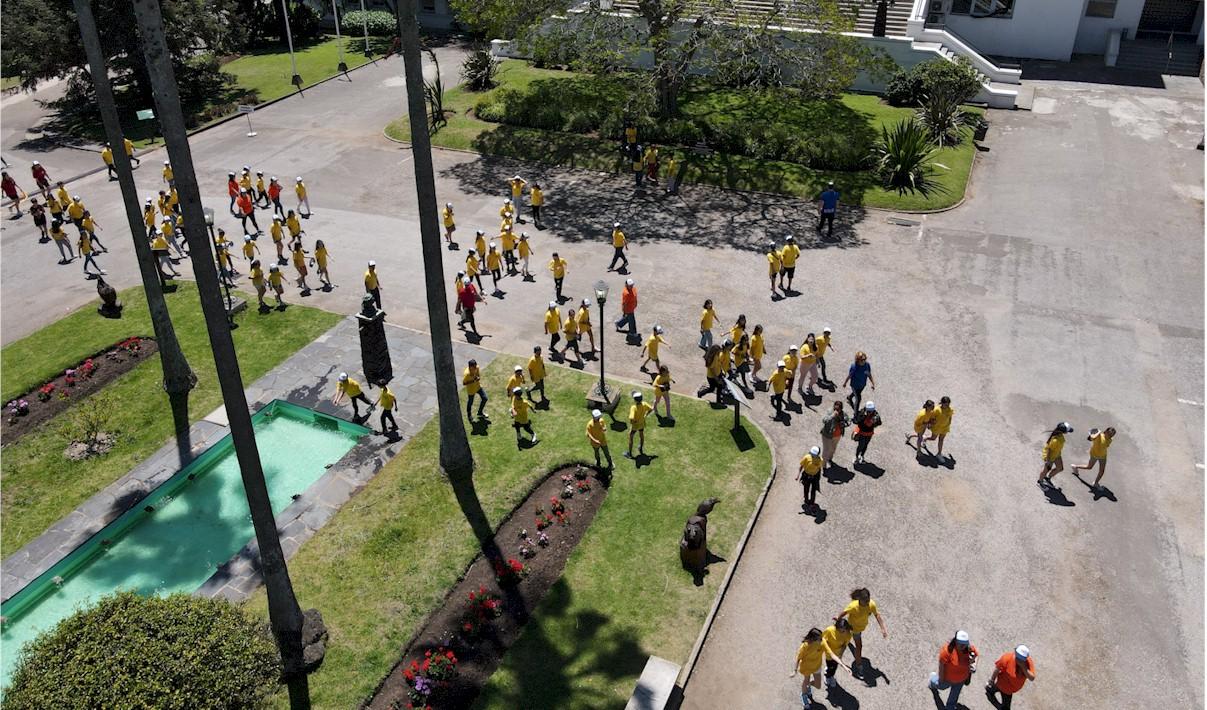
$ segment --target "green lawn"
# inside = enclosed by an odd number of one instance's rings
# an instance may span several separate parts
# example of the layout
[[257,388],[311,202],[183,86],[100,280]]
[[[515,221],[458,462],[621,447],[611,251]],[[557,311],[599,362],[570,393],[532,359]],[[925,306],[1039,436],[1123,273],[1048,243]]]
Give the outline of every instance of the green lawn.
[[20,77],[0,77],[0,91],[7,91],[20,85]]
[[[703,497],[716,496],[723,500],[710,519],[711,549],[729,559],[772,465],[767,443],[753,427],[747,427],[754,441],[747,451],[739,451],[729,431],[733,412],[713,410],[701,400],[675,397],[676,426],[659,428],[651,416],[647,450],[658,457],[640,469],[621,457],[627,432],[612,430],[608,438],[618,465],[610,493],[559,581],[544,600],[488,688],[481,705],[493,708],[593,708],[622,705],[650,653],[684,662],[724,574],[720,566],[697,588],[678,564],[677,544],[685,519]],[[324,665],[309,684],[316,707],[353,707],[367,696],[396,660],[400,649],[472,561],[478,547],[454,494],[437,468],[438,428],[434,419],[294,557],[289,566],[300,603],[320,610],[331,633]],[[470,437],[477,465],[474,478],[480,505],[493,527],[516,506],[543,475],[563,463],[592,459],[583,431],[588,416],[582,398],[593,376],[554,366],[547,382],[553,408],[533,413],[539,446],[517,451],[501,389],[518,358],[499,356],[485,371],[493,422],[488,435]],[[248,602],[256,614],[267,615],[263,589]],[[276,704],[288,704],[282,692]]]
[[[57,423],[66,420],[66,412],[13,444],[4,447],[0,473],[3,525],[0,555],[5,557],[42,533],[45,529],[161,447],[174,433],[171,411],[161,386],[162,372],[157,354],[94,395],[109,406],[110,428],[119,434],[115,448],[103,457],[84,462],[71,462],[61,455],[69,441]],[[5,402],[61,372],[65,368],[127,336],[154,335],[142,288],[133,288],[119,294],[125,306],[121,320],[102,319],[91,304],[0,350],[0,368]],[[340,315],[295,305],[284,311],[261,316],[252,310],[237,316],[238,327],[234,332],[244,383],[251,383],[339,321]],[[189,399],[189,416],[194,422],[222,404],[212,357],[194,283],[178,280],[179,290],[167,296],[178,338],[199,380]]]
[[[287,48],[282,45],[249,51],[221,67],[223,71],[233,76],[240,89],[256,95],[261,104],[297,91],[291,83],[292,67]],[[350,69],[361,66],[373,58],[364,56],[364,38],[345,36],[338,40],[332,36],[305,47],[295,47],[294,55],[297,63],[297,73],[303,78],[304,88],[338,74],[339,50],[342,42],[344,60]],[[370,38],[370,49],[379,57],[389,43],[382,38]]]
[[[464,87],[455,87],[444,94],[449,123],[432,138],[434,145],[611,172],[619,167],[617,142],[593,132],[615,104],[617,94],[625,90],[622,78],[598,79],[561,71],[535,68],[519,60],[505,60],[499,70],[499,86],[488,92],[472,92]],[[882,126],[910,117],[912,109],[892,107],[872,95],[848,94],[833,102],[803,101],[787,90],[753,93],[696,86],[685,91],[681,101],[682,123],[710,123],[731,135],[730,141],[741,141],[746,128],[754,122],[779,124],[778,132],[809,145],[810,149],[827,153],[817,163],[843,165],[865,154]],[[736,189],[772,192],[813,199],[831,178],[837,183],[846,203],[900,210],[929,210],[950,206],[962,199],[975,151],[972,141],[966,140],[958,146],[939,150],[938,161],[949,169],[939,171],[938,181],[945,191],[928,198],[884,189],[871,172],[812,168],[800,163],[719,151],[707,156],[691,154],[682,181]],[[476,107],[498,110],[497,101],[523,116],[525,125],[510,125],[477,119]],[[385,134],[399,140],[409,140],[409,123],[405,116],[387,125]],[[557,126],[582,132],[527,127],[532,125]]]

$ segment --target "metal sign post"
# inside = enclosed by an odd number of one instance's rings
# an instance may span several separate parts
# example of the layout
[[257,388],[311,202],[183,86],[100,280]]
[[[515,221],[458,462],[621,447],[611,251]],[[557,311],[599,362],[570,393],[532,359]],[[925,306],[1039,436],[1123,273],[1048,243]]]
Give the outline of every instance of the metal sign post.
[[251,119],[251,115],[255,110],[255,105],[238,105],[237,110],[238,113],[247,115],[248,128],[247,137],[254,137],[258,134],[253,129]]

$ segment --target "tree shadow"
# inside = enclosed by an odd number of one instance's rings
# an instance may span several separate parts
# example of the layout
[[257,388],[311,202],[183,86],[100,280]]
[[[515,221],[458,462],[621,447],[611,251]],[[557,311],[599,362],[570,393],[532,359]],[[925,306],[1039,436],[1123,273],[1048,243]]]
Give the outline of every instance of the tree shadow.
[[169,393],[169,401],[173,419],[178,461],[179,466],[183,467],[193,460],[189,412],[189,392]]
[[[573,593],[564,578],[556,582],[535,610],[532,619],[507,654],[506,662],[514,671],[514,683],[488,685],[489,692],[483,695],[507,707],[535,710],[562,708],[571,696],[584,707],[608,707],[617,703],[610,687],[616,680],[639,677],[649,654],[628,626],[593,610],[571,610]],[[590,683],[581,682],[581,669],[585,669],[600,680]],[[552,637],[558,628],[574,628],[573,635]]]

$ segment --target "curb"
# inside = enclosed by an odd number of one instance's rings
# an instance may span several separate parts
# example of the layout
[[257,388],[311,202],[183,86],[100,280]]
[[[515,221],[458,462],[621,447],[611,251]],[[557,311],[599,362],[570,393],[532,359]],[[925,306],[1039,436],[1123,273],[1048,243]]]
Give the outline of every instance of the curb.
[[761,425],[747,417],[746,421],[756,428],[769,445],[772,461],[771,471],[736,549],[733,562],[728,569],[698,636],[680,673],[676,685],[676,692],[668,706],[677,708],[682,701],[685,691],[700,655],[704,644],[713,624],[746,548],[754,528],[765,504],[769,492],[778,474],[778,464],[774,446]]

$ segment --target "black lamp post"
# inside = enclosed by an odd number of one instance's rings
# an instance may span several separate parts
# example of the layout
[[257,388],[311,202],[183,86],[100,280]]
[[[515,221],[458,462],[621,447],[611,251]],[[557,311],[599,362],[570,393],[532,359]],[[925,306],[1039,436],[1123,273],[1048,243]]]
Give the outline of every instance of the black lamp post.
[[600,317],[599,321],[600,343],[600,379],[598,387],[598,393],[601,399],[606,402],[610,399],[605,381],[604,368],[604,344],[606,328],[604,326],[604,307],[609,290],[607,283],[601,280],[595,284],[594,289],[597,302],[599,306]]

